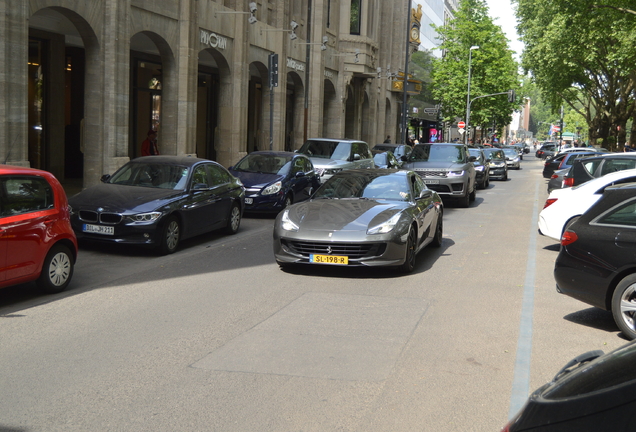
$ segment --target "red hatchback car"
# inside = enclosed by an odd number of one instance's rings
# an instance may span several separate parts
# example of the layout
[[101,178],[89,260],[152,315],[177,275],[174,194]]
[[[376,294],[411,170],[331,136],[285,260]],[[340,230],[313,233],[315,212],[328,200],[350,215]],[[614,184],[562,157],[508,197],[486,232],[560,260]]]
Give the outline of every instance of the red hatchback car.
[[65,192],[53,174],[42,170],[5,165],[0,165],[0,288],[32,281],[35,281],[41,290],[47,293],[55,293],[64,290],[70,283],[78,251],[76,238],[69,221],[69,209]]

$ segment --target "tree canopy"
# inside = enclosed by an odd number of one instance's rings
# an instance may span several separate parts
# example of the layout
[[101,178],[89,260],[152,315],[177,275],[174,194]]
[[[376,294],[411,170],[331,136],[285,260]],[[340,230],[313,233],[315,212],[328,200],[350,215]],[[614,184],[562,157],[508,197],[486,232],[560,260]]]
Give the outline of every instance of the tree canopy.
[[[590,140],[594,143],[599,137],[606,141],[611,135],[624,144],[627,121],[636,114],[635,82],[636,48],[636,17],[630,10],[636,9],[636,0],[565,0],[557,2],[550,0],[513,0],[517,6],[518,30],[525,45],[522,61],[524,69],[532,74],[546,101],[554,107],[559,107],[564,103],[583,117],[588,124]],[[632,142],[636,139],[636,134],[632,133]]]
[[[488,8],[484,0],[462,0],[454,18],[443,26],[435,27],[442,42],[439,48],[443,50],[443,57],[433,60],[432,93],[442,106],[444,120],[451,122],[465,118],[467,98],[469,53],[472,53],[470,93],[471,100],[477,97],[519,89],[518,66],[513,57],[513,52],[508,46],[508,41],[500,27],[495,25],[488,13]],[[475,125],[488,126],[495,120],[499,129],[511,122],[513,110],[520,104],[508,102],[506,94],[476,100],[471,104],[470,124]],[[471,51],[471,46],[480,46]]]

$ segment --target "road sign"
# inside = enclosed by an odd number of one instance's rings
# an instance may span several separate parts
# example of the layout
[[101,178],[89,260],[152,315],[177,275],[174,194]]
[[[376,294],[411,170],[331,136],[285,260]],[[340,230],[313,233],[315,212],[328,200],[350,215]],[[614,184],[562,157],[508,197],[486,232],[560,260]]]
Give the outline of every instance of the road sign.
[[465,122],[461,121],[459,122],[458,122],[457,126],[459,127],[457,128],[464,129],[466,125]]
[[424,108],[424,113],[428,115],[434,115],[438,113],[438,109],[436,108]]
[[461,134],[465,133],[466,131],[465,129],[461,128],[457,130],[459,131],[458,132]]

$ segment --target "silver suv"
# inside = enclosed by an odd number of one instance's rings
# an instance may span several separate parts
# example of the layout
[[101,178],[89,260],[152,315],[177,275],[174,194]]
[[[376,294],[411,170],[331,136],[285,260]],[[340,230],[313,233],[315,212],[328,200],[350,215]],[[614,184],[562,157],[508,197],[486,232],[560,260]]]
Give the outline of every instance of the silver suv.
[[322,183],[323,183],[336,173],[344,170],[364,168],[375,168],[373,157],[366,142],[355,140],[341,139],[313,138],[307,140],[297,152],[307,155],[310,158],[316,172],[319,176]]
[[411,170],[421,176],[428,188],[433,190],[443,197],[457,198],[461,207],[468,207],[470,202],[475,199],[476,191],[476,173],[473,162],[477,158],[469,155],[467,147],[463,144],[447,143],[416,144],[408,157],[404,159],[406,163],[401,168]]

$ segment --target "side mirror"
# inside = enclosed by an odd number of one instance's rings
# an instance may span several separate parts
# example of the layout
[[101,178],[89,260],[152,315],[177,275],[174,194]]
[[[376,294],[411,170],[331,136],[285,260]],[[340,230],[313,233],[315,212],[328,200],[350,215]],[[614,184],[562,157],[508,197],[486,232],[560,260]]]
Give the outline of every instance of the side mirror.
[[306,176],[307,174],[305,172],[299,171],[300,172],[296,172],[295,175],[296,178],[301,178]]
[[356,153],[356,154],[353,155],[353,159],[351,160],[356,161],[357,161],[361,159],[361,156],[360,155]]
[[416,199],[423,199],[428,198],[432,196],[433,191],[429,189],[424,189],[420,194],[420,196]]
[[408,156],[406,155],[402,155],[404,156],[401,156],[400,160],[403,162],[407,162],[408,158]]
[[111,176],[110,174],[105,174],[101,176],[100,181],[105,183],[106,182],[108,181]]
[[469,162],[473,162],[477,160],[477,157],[475,156],[470,156],[469,158]]

